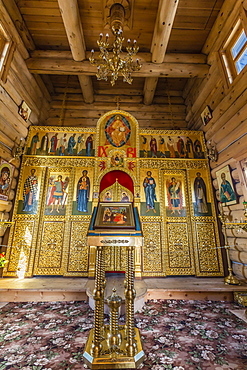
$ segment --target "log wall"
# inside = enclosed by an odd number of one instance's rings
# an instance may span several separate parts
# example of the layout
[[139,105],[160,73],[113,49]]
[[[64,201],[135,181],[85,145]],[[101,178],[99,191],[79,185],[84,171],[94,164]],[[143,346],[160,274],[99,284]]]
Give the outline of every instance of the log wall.
[[[48,125],[55,126],[62,124],[63,126],[86,127],[95,127],[99,118],[109,111],[119,108],[130,113],[138,120],[140,127],[146,128],[169,129],[177,127],[186,129],[186,123],[185,119],[186,113],[186,108],[181,90],[181,84],[179,79],[174,79],[172,89],[169,89],[169,98],[166,94],[167,88],[162,83],[158,83],[156,94],[151,105],[145,105],[143,101],[144,82],[144,78],[134,79],[132,85],[128,86],[120,78],[113,90],[109,83],[105,83],[101,81],[100,85],[94,76],[92,78],[94,89],[94,102],[90,104],[85,103],[80,89],[78,89],[78,76],[69,76],[68,86],[65,90],[67,76],[50,76],[53,85],[56,86],[47,123]],[[61,115],[63,119],[61,123],[60,120]],[[64,86],[59,87],[59,83]]]
[[[29,71],[26,65],[25,60],[29,57],[28,48],[21,39],[8,13],[0,1],[0,18],[4,25],[5,29],[12,39],[14,51],[12,57],[9,61],[8,71],[6,80],[0,79],[0,158],[9,162],[16,167],[12,183],[8,201],[0,200],[0,219],[10,219],[14,200],[20,165],[20,159],[13,157],[13,149],[20,143],[20,139],[26,139],[29,125],[33,125],[42,124],[47,119],[50,105],[49,99],[49,95],[46,90],[33,76]],[[23,100],[30,107],[31,111],[30,118],[26,121],[17,113]],[[3,246],[7,238],[3,228],[1,226],[0,231],[0,245]]]
[[[245,67],[241,74],[235,79],[231,85],[228,84],[220,58],[219,52],[227,37],[231,31],[234,23],[239,15],[244,18],[244,22],[246,26],[246,12],[243,7],[242,1],[235,1],[227,0],[224,4],[217,20],[204,46],[203,52],[208,55],[208,62],[211,66],[207,77],[196,81],[188,83],[184,90],[184,97],[187,108],[186,119],[188,123],[188,128],[203,130],[207,141],[207,146],[209,146],[209,142],[213,142],[216,146],[218,153],[218,157],[217,161],[211,161],[211,173],[219,208],[220,208],[220,199],[219,186],[216,176],[216,172],[225,166],[229,164],[238,202],[237,204],[224,207],[225,212],[229,216],[228,221],[234,222],[244,220],[244,216],[243,201],[247,201],[247,184],[243,174],[242,162],[247,158],[247,148],[246,144],[247,134],[247,67]],[[247,232],[239,230],[227,230],[228,242],[230,246],[230,255],[232,262],[233,271],[239,279],[247,281]],[[212,110],[212,118],[205,127],[202,122],[201,114],[207,104]]]

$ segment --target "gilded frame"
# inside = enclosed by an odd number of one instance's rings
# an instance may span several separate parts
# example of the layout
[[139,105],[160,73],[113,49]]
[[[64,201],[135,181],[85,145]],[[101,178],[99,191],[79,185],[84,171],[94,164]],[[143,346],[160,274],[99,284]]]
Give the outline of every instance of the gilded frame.
[[216,171],[216,177],[218,182],[219,188],[219,192],[220,200],[223,206],[227,206],[235,204],[237,204],[237,195],[234,188],[233,181],[231,176],[230,167],[231,166],[227,165]]
[[101,202],[98,206],[97,212],[94,225],[94,229],[135,229],[135,223],[133,213],[133,208],[132,203],[112,202]]

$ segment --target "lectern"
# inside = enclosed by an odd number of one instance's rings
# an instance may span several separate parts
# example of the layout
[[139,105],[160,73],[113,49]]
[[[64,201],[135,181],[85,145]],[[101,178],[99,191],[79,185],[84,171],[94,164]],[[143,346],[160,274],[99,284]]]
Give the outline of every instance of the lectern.
[[[93,293],[93,297],[95,301],[94,324],[94,328],[90,331],[83,356],[85,363],[92,369],[136,369],[144,359],[144,354],[138,329],[134,327],[134,301],[136,293],[134,287],[134,254],[135,248],[142,246],[143,238],[137,208],[132,207],[132,203],[119,203],[103,202],[94,209],[87,237],[89,246],[96,246],[96,254],[95,287]],[[127,253],[127,258],[125,276],[125,311],[126,319],[124,325],[118,325],[118,310],[121,304],[121,299],[115,289],[111,296],[105,299],[104,292],[106,284],[104,261],[104,246],[117,245],[126,249]],[[110,325],[104,325],[104,303],[108,304],[110,311]]]

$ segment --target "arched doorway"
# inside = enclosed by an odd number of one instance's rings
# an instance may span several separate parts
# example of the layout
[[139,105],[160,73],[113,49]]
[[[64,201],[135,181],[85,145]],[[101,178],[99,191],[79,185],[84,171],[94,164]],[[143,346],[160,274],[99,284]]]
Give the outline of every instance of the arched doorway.
[[[101,180],[100,185],[100,201],[125,202],[133,202],[134,184],[132,179],[126,172],[119,170],[113,170],[104,175]],[[125,272],[126,266],[126,250],[124,247],[114,246],[105,247],[105,268],[106,272]]]
[[[133,201],[134,185],[132,178],[124,171],[117,170],[113,170],[104,175],[100,183],[100,201],[113,201],[117,202],[121,201]],[[123,200],[124,193],[126,198],[127,199]]]

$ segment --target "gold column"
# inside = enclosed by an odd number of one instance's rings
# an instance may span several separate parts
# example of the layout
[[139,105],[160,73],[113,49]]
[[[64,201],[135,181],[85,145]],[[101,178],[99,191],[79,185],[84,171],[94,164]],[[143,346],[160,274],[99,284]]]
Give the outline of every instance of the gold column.
[[111,289],[113,292],[111,296],[107,298],[107,303],[110,309],[110,327],[109,342],[109,346],[112,352],[114,353],[118,351],[121,343],[121,338],[122,340],[121,334],[119,330],[118,317],[119,312],[119,308],[121,305],[122,301],[121,297],[116,294],[116,288]]
[[101,351],[102,347],[101,340],[102,318],[102,306],[104,303],[104,285],[102,279],[102,268],[104,256],[104,250],[103,246],[97,246],[96,253],[96,266],[95,283],[95,287],[93,293],[93,297],[95,301],[95,307],[94,320],[95,328],[94,326],[93,347],[93,352],[96,357],[98,357]]
[[[105,332],[104,331],[104,294],[106,285],[105,270],[105,247],[100,247],[102,248],[101,257],[101,266],[100,270],[101,276],[101,298],[102,296],[101,303],[100,313],[101,315],[100,320],[101,332]],[[102,337],[104,336],[103,333],[102,333]]]
[[126,317],[126,332],[127,338],[126,349],[129,356],[134,356],[136,349],[136,344],[134,338],[135,334],[134,333],[134,301],[136,294],[134,287],[134,246],[127,246],[127,267],[126,271],[125,290]]
[[96,253],[97,247],[93,246],[89,246],[89,261],[88,276],[89,278],[93,278],[95,276],[96,260]]

